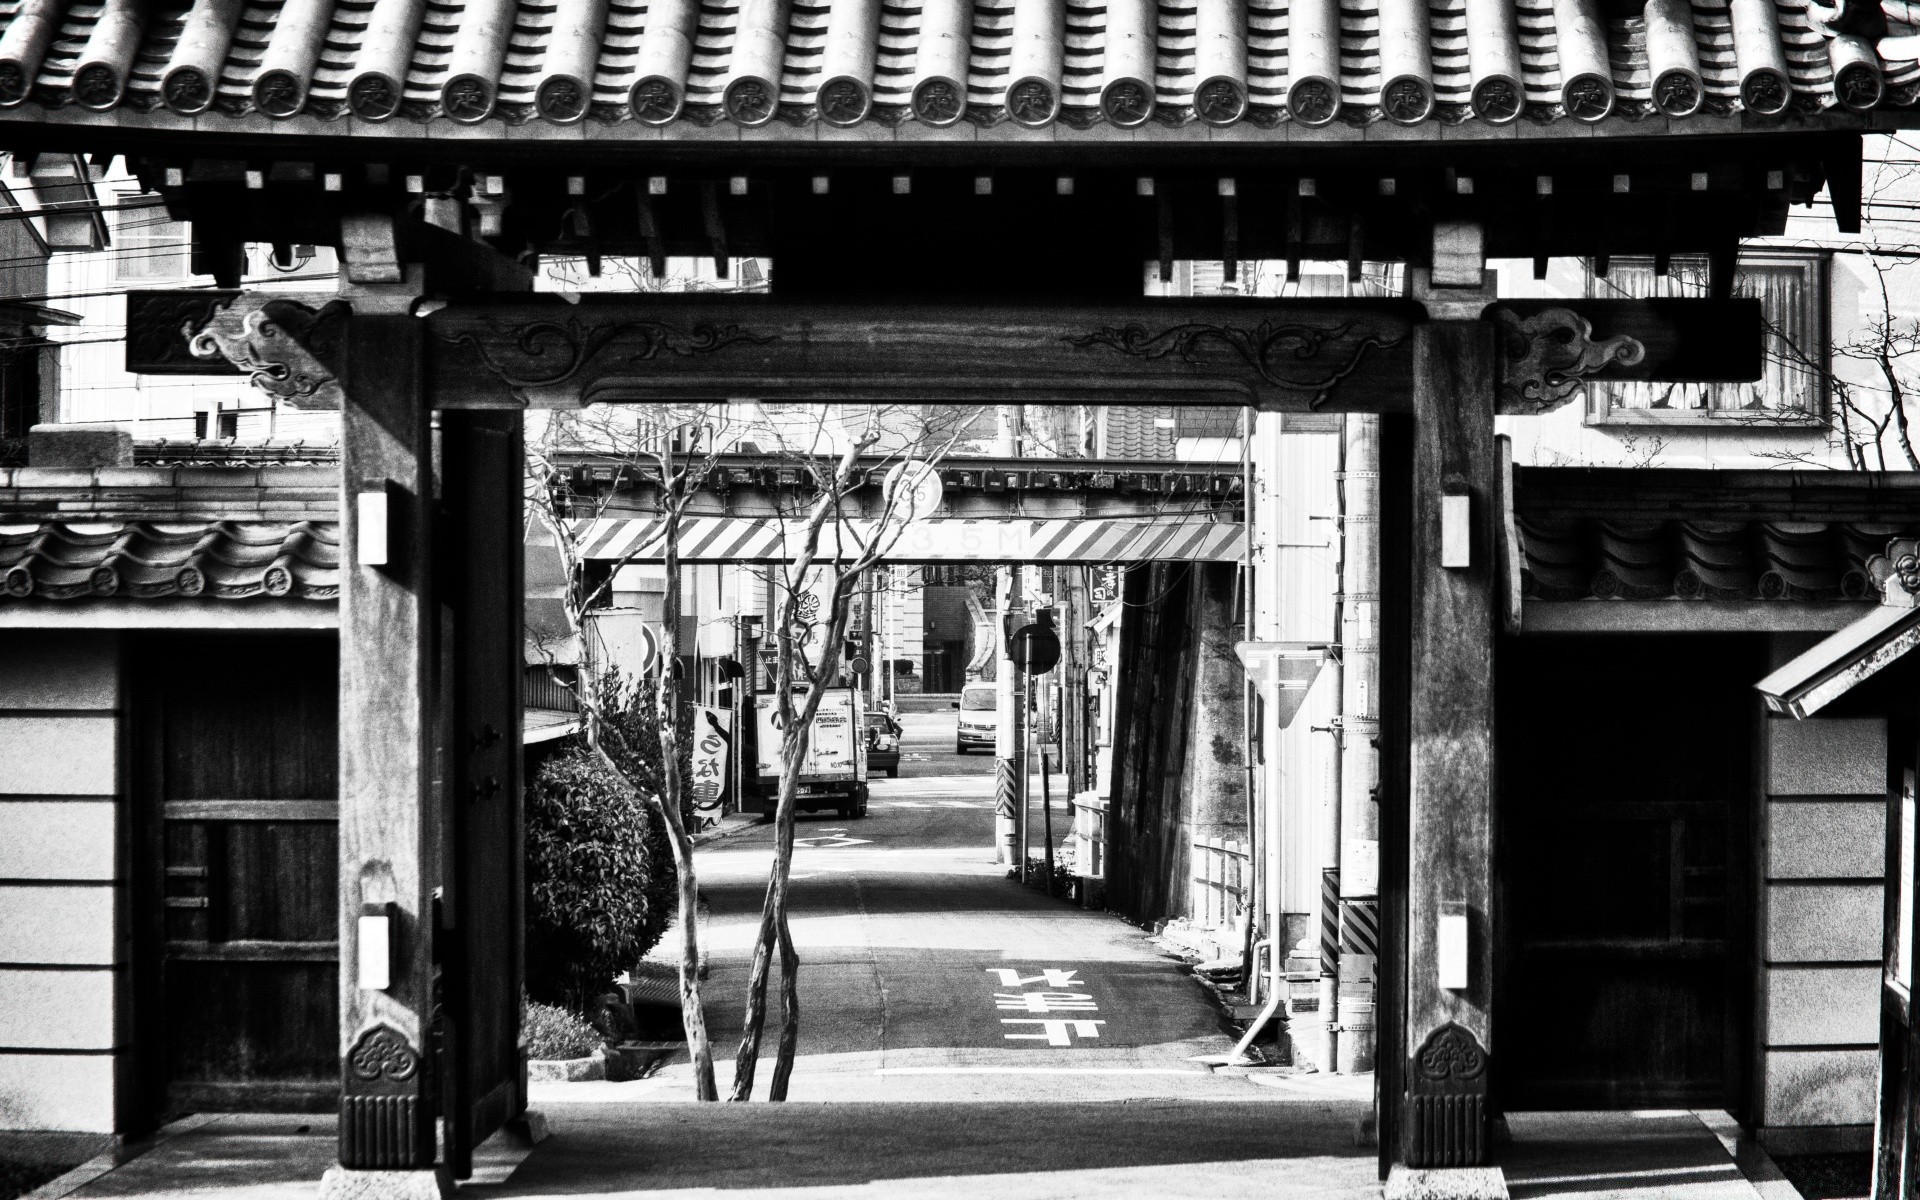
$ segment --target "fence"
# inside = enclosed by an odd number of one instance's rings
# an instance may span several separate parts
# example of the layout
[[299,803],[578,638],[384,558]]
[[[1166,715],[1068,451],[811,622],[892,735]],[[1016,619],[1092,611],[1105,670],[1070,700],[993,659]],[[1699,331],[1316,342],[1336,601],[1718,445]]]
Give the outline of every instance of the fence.
[[1086,879],[1105,879],[1106,833],[1105,825],[1109,804],[1100,798],[1096,792],[1088,791],[1074,796],[1074,819],[1072,831],[1067,844],[1072,873]]
[[1196,926],[1212,929],[1228,929],[1243,921],[1247,906],[1250,856],[1246,843],[1236,839],[1209,837],[1192,840],[1190,865],[1191,897],[1189,920]]
[[[567,712],[580,712],[580,701],[572,686],[573,668],[555,668],[535,665],[523,669],[523,703],[525,708]],[[564,671],[569,678],[563,680],[557,676]]]

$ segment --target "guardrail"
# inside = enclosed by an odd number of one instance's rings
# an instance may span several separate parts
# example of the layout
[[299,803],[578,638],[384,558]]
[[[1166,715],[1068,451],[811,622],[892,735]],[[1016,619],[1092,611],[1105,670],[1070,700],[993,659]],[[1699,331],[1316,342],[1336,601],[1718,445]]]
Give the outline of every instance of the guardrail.
[[1193,838],[1190,861],[1190,920],[1197,926],[1212,929],[1230,928],[1243,920],[1247,907],[1251,862],[1247,844],[1237,839]]

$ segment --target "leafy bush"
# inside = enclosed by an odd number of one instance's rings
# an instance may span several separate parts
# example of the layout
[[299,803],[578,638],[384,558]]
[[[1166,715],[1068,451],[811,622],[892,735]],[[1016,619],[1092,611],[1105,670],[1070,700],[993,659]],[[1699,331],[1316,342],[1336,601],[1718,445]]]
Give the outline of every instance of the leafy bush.
[[560,1060],[586,1057],[602,1044],[602,1038],[584,1019],[569,1010],[556,1006],[534,1002],[527,1004],[523,1027],[530,1058],[538,1060]]
[[[611,735],[602,739],[609,756],[644,793],[664,795],[665,782],[661,768],[658,729],[651,686],[642,680],[625,677],[616,669],[606,673],[598,680],[598,703]],[[673,866],[671,847],[663,818],[653,814],[649,804],[649,836],[656,858],[665,868],[653,873],[646,892],[650,912],[661,913],[662,931],[673,922],[677,906],[677,872]],[[695,818],[690,786],[685,786],[691,778],[691,715],[683,708],[679,732],[681,821],[690,829]],[[658,934],[648,942],[649,947],[659,940]]]
[[643,797],[632,794],[592,751],[577,745],[562,751],[542,764],[528,789],[526,808],[527,871],[529,894],[527,958],[529,996],[580,1011],[659,941],[673,915],[672,903],[659,897],[673,894],[674,869],[664,826]]

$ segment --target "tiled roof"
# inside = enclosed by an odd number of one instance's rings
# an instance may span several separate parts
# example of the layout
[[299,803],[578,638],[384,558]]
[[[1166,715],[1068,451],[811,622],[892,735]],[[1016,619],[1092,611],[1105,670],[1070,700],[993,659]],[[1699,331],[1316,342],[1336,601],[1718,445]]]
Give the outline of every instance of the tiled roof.
[[239,599],[260,596],[331,600],[338,594],[338,529],[332,522],[297,522],[21,521],[0,515],[0,594],[9,599],[77,599],[118,596],[139,599],[179,596]]
[[1866,600],[1879,594],[1865,564],[1896,536],[1920,529],[1920,522],[1910,526],[1722,521],[1611,521],[1592,519],[1558,521],[1522,518],[1519,523],[1525,552],[1523,595],[1542,600],[1615,599],[1752,600]]
[[1920,530],[1920,479],[1906,473],[1522,468],[1518,473],[1516,519],[1523,547],[1522,594],[1540,600],[1631,599],[1835,601],[1873,599],[1879,594],[1865,561],[1885,552],[1891,540]]
[[594,122],[643,138],[666,126],[949,126],[1235,126],[1569,122],[1567,133],[1604,118],[1851,109],[1913,104],[1920,71],[1913,62],[1882,62],[1869,38],[1911,31],[1874,10],[1845,5],[1844,34],[1822,26],[1806,0],[1653,0],[1642,5],[1585,0],[833,0],[204,0],[164,6],[141,0],[0,0],[0,105],[15,106],[14,119],[65,108],[179,113],[198,132],[273,128],[319,134],[314,117],[411,125]]

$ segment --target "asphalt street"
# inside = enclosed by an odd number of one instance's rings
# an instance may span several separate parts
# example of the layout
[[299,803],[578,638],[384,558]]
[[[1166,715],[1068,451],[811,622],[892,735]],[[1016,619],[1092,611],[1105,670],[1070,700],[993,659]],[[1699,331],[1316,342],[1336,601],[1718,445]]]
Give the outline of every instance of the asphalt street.
[[[907,714],[903,778],[873,780],[869,817],[849,821],[833,813],[800,816],[793,873],[791,932],[800,956],[800,1048],[790,1099],[860,1101],[1193,1098],[1251,1100],[1365,1098],[1365,1080],[1300,1081],[1217,1071],[1198,1059],[1230,1052],[1232,1035],[1209,993],[1137,928],[1108,913],[1090,912],[1009,880],[993,855],[992,758],[954,755],[952,713]],[[772,858],[773,829],[766,825],[710,845],[698,854],[701,889],[713,912],[708,930],[711,964],[704,1004],[725,1090],[743,1022],[751,950]],[[690,1067],[679,1061],[645,1081],[548,1086],[553,1099],[687,1099],[693,1096]],[[765,1095],[778,1028],[777,1015],[768,1022],[756,1096]],[[1066,800],[1055,794],[1056,832],[1067,831]]]

